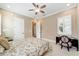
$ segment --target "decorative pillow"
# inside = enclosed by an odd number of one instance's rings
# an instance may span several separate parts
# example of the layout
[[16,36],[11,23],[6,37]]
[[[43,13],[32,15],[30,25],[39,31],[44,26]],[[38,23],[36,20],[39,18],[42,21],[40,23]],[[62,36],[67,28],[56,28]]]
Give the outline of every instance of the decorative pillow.
[[3,37],[0,36],[0,45],[6,49],[9,49],[10,47],[10,46],[7,39]]
[[5,49],[0,45],[0,53],[3,53]]

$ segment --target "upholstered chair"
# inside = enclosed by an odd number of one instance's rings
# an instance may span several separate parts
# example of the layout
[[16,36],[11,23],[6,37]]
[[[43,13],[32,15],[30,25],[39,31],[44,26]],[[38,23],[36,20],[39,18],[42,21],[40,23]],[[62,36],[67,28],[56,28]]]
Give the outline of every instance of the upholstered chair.
[[68,49],[68,52],[70,47],[71,49],[72,45],[71,40],[66,36],[62,36],[60,42],[59,42],[61,46],[61,50],[64,46],[65,47]]

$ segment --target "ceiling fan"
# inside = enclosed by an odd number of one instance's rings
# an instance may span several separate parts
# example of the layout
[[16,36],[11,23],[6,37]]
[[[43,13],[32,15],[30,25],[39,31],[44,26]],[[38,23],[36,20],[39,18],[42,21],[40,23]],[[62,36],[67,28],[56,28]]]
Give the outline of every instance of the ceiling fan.
[[45,11],[43,10],[46,6],[47,5],[43,5],[41,6],[37,4],[33,3],[31,4],[36,8],[32,9],[29,9],[29,11],[35,11],[35,15],[37,15],[39,13],[45,13]]

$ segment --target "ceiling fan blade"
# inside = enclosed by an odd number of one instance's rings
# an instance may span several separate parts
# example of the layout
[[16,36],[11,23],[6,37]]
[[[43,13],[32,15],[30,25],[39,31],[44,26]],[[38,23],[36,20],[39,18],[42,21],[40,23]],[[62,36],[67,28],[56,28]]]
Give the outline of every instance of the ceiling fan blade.
[[39,8],[45,8],[47,6],[45,5],[44,5]]
[[29,9],[29,11],[33,11],[35,9]]
[[34,3],[32,3],[34,7],[36,7],[38,6]]
[[39,8],[39,5],[37,5],[37,8]]
[[40,11],[41,13],[45,13],[45,11],[41,10]]
[[39,14],[37,13],[39,12],[35,12],[35,15]]

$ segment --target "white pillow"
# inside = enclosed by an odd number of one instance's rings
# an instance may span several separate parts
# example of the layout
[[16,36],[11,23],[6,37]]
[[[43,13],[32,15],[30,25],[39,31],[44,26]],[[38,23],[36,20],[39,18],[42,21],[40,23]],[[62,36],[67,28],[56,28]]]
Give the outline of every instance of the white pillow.
[[3,53],[5,49],[0,45],[0,53]]

